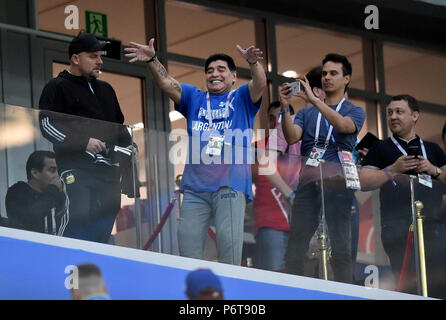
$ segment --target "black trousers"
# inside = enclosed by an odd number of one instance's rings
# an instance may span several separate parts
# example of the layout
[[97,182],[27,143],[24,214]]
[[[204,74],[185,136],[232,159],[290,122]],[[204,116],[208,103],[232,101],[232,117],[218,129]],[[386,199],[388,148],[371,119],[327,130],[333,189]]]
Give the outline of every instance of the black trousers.
[[104,243],[108,242],[116,217],[120,209],[121,193],[121,189],[119,180],[107,180],[90,172],[76,169],[73,173],[74,177],[74,182],[70,183],[66,183],[67,192],[69,200],[69,222],[64,232],[63,236],[84,240]]
[[[333,256],[333,260],[334,280],[339,282],[352,283],[353,271],[351,253],[351,211],[353,195],[353,191],[346,189],[345,182],[342,178],[324,179],[325,207],[325,215]],[[286,271],[291,274],[304,275],[304,258],[309,247],[309,243],[319,224],[319,219],[321,207],[321,191],[320,182],[312,182],[299,186],[294,199],[287,251],[286,252]]]

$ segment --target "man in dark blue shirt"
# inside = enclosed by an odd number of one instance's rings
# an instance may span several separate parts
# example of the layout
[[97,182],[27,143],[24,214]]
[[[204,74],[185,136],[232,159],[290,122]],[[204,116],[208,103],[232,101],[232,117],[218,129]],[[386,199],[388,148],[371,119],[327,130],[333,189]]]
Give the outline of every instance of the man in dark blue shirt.
[[[412,222],[409,175],[418,177],[414,184],[414,192],[415,200],[421,200],[424,206],[422,213],[425,217],[424,229],[429,293],[438,297],[446,297],[446,292],[442,272],[437,272],[438,268],[444,268],[445,257],[442,240],[446,230],[445,218],[441,216],[441,205],[444,186],[446,179],[446,155],[437,144],[423,140],[415,132],[415,127],[420,115],[417,100],[409,95],[398,95],[393,97],[387,107],[387,119],[392,136],[385,140],[376,142],[369,151],[363,163],[363,168],[360,174],[361,185],[363,192],[380,188],[381,237],[384,249],[389,257],[395,280],[399,280],[404,257],[409,228]],[[412,256],[408,280],[404,288],[406,292],[417,293],[413,275],[414,261]],[[430,187],[428,181],[423,175],[429,175],[432,181]]]
[[[286,256],[286,271],[294,274],[303,275],[304,269],[304,257],[308,249],[309,243],[319,223],[319,214],[321,207],[320,167],[316,167],[319,159],[325,160],[323,167],[326,218],[333,254],[334,280],[348,283],[352,283],[351,232],[351,210],[353,195],[353,190],[347,189],[338,155],[339,151],[352,152],[358,134],[361,129],[365,119],[365,111],[345,99],[346,89],[351,79],[352,70],[351,65],[346,57],[336,54],[328,54],[322,62],[322,86],[326,96],[325,102],[319,98],[319,92],[315,88],[311,89],[307,81],[300,81],[302,89],[300,94],[314,106],[301,109],[292,123],[288,110],[290,86],[287,82],[281,86],[280,95],[283,113],[282,126],[287,143],[292,144],[302,140],[301,154],[314,160],[311,165],[303,159],[299,185],[294,199],[288,246]],[[319,151],[320,158],[312,152],[316,147]]]

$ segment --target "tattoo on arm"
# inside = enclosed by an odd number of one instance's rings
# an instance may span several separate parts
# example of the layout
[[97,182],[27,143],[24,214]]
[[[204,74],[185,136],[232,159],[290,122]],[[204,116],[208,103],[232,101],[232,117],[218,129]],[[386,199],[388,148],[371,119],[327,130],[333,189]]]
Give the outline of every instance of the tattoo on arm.
[[155,58],[153,63],[150,64],[150,69],[155,81],[160,88],[166,93],[176,102],[180,100],[182,90],[180,84],[173,78],[168,74],[165,68],[158,59]]
[[170,84],[173,89],[178,92],[181,93],[181,88],[176,81],[171,80]]
[[162,64],[157,60],[156,61],[157,72],[161,78],[167,78],[167,72]]

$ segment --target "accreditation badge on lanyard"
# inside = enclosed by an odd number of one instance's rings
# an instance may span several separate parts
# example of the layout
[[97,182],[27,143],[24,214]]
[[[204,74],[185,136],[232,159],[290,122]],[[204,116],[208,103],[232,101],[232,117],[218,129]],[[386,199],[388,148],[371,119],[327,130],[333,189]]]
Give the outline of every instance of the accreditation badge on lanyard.
[[325,148],[321,148],[314,146],[312,149],[312,150],[307,161],[306,160],[306,165],[312,166],[314,167],[318,167],[320,162],[320,159],[322,159],[326,151],[326,146]]
[[356,165],[353,160],[353,157],[352,152],[348,151],[338,151],[338,155],[342,166],[345,180],[347,189],[351,189],[356,190],[360,190],[360,182],[358,173]]
[[[317,147],[318,141],[319,140],[320,128],[321,120],[322,116],[320,112],[319,112],[317,120],[316,127],[314,145],[307,161],[306,160],[306,165],[312,166],[314,167],[318,167],[321,159],[322,159],[328,147],[331,135],[332,135],[333,127],[332,125],[329,126],[327,135],[324,146],[323,148]],[[344,102],[345,98],[343,98],[339,103],[336,108],[336,112],[339,112],[343,102]]]
[[[419,173],[418,175],[418,179],[419,183],[427,187],[432,188],[432,177],[428,174],[423,173]],[[392,141],[397,147],[403,155],[407,156],[408,154],[395,138],[392,135],[391,138]],[[427,155],[423,140],[419,138],[423,156],[426,160],[427,159]]]
[[[220,156],[223,148],[225,137],[224,132],[221,136],[219,132],[215,127],[212,117],[212,112],[210,102],[210,96],[208,91],[206,96],[207,104],[207,111],[209,119],[209,138],[208,143],[206,147],[206,154],[212,156]],[[228,109],[229,101],[230,97],[233,92],[232,90],[228,95],[226,100],[225,107],[225,119],[227,119],[229,112],[229,107]]]
[[214,129],[210,129],[209,141],[208,142],[206,149],[206,153],[207,155],[216,156],[220,156],[223,146],[224,139],[224,135],[220,135],[218,131]]

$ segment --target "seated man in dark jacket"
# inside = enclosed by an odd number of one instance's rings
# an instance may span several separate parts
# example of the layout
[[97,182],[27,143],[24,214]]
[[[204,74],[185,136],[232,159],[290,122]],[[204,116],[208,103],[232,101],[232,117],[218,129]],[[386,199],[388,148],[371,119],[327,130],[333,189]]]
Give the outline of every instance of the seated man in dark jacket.
[[50,151],[35,151],[29,157],[26,164],[27,182],[20,181],[13,185],[8,189],[5,202],[8,219],[9,227],[57,235],[63,235],[63,233],[69,218],[65,193],[63,191],[63,186],[58,174],[56,162],[54,153]]

